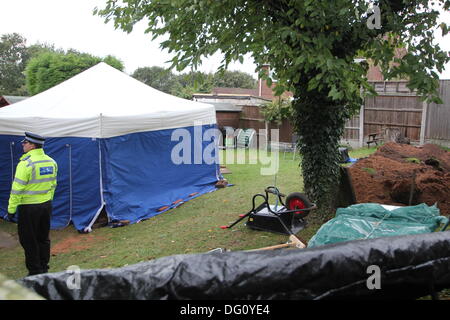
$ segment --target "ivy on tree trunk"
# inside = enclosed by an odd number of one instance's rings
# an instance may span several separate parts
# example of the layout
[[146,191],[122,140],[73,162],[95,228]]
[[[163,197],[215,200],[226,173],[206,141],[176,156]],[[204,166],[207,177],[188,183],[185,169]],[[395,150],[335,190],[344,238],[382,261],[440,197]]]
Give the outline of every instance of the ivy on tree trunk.
[[308,93],[307,99],[303,93],[301,98],[296,97],[293,103],[293,108],[294,116],[292,121],[296,132],[298,135],[298,146],[303,159],[301,163],[305,192],[308,197],[318,205],[320,215],[326,218],[333,209],[335,200],[334,196],[336,188],[339,183],[339,161],[340,159],[338,151],[339,142],[343,134],[345,122],[348,118],[349,112],[345,106],[339,105],[327,98],[320,92],[314,91]]

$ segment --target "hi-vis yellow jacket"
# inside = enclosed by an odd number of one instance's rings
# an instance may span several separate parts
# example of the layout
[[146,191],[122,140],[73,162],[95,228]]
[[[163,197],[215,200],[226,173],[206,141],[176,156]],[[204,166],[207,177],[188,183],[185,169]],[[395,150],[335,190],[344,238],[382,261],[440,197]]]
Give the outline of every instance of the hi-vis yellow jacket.
[[53,199],[55,189],[57,182],[57,163],[51,158],[44,153],[43,149],[40,148],[31,150],[22,156],[17,166],[14,180],[12,184],[12,188],[9,200],[8,213],[13,214],[17,211],[17,206],[24,204],[39,204]]

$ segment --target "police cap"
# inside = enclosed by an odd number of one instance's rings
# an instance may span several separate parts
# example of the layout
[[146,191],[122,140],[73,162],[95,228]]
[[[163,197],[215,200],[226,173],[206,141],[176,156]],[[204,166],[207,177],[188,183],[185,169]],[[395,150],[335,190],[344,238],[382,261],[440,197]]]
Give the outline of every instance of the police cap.
[[23,142],[27,141],[32,143],[37,144],[43,145],[45,141],[45,138],[37,134],[36,134],[29,132],[25,132],[25,138],[21,141]]

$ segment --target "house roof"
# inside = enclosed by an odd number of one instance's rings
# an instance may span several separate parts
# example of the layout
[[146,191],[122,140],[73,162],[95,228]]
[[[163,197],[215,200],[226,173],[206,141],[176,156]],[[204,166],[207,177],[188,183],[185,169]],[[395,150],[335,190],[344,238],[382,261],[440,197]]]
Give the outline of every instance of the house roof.
[[256,89],[235,88],[229,88],[217,87],[212,89],[212,94],[219,95],[231,94],[234,95],[241,95],[258,96],[258,90]]
[[0,103],[4,100],[9,105],[20,101],[29,98],[25,96],[11,96],[3,95],[5,96],[0,96]]
[[204,93],[194,93],[193,96],[197,98],[216,98],[235,99],[249,99],[254,98],[259,99],[266,100],[270,101],[270,99],[266,99],[256,95],[242,94],[224,94]]
[[242,106],[238,106],[230,103],[209,102],[208,103],[214,106],[216,111],[227,112],[241,112],[242,110]]
[[247,100],[258,100],[262,102],[262,103],[267,102],[272,100],[258,95],[240,94],[225,94],[203,93],[195,93],[194,92],[193,97],[197,99],[203,99],[201,100],[196,100],[201,102],[204,98],[205,99],[209,102],[206,103],[211,103],[211,99],[218,100],[242,100],[240,101]]

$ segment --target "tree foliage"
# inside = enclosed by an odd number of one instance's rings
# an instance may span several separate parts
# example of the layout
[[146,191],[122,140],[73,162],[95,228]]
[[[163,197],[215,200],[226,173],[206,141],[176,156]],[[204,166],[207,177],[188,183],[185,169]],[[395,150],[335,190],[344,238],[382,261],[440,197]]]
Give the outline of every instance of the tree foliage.
[[108,56],[103,59],[86,53],[81,53],[72,49],[66,53],[62,52],[44,52],[31,59],[27,65],[25,70],[27,87],[30,94],[34,95],[50,88],[70,78],[102,61],[122,71],[124,67],[122,62],[113,56]]
[[255,79],[249,74],[239,71],[230,71],[226,70],[222,72],[217,72],[213,74],[196,71],[192,71],[187,73],[175,74],[170,69],[157,66],[151,67],[142,67],[135,70],[131,76],[150,86],[161,91],[187,99],[191,99],[194,93],[209,93],[215,87],[250,88],[254,88],[256,84]]
[[42,43],[38,42],[36,43],[31,45],[26,49],[28,49],[28,53],[29,59],[30,59],[44,53],[50,53],[55,52],[63,54],[64,50],[60,48],[56,48],[54,44],[48,43]]
[[123,62],[114,56],[112,55],[108,55],[102,59],[99,60],[99,62],[102,61],[107,64],[113,67],[118,70],[122,71],[124,70],[124,66]]
[[257,81],[249,74],[241,71],[222,70],[215,73],[213,77],[213,81],[214,87],[238,88],[252,89],[256,88]]
[[20,95],[25,93],[26,91],[24,87],[25,79],[23,72],[24,68],[29,56],[26,44],[26,39],[17,33],[10,34],[5,34],[1,36],[0,41],[0,95]]
[[[202,58],[209,56],[220,50],[224,55],[222,69],[235,60],[243,61],[243,55],[249,52],[259,66],[269,61],[280,84],[292,87],[301,79],[307,80],[308,90],[323,89],[333,101],[359,102],[360,87],[368,89],[365,77],[367,68],[353,60],[359,52],[386,68],[394,58],[394,49],[401,45],[407,46],[408,52],[395,68],[384,69],[387,78],[400,75],[411,77],[410,86],[419,89],[419,93],[427,94],[436,87],[434,67],[441,71],[444,62],[448,61],[448,57],[437,44],[431,45],[434,38],[433,32],[439,12],[425,0],[408,1],[394,0],[372,1],[381,11],[381,29],[369,28],[371,3],[364,0],[339,0],[325,1],[301,0],[259,1],[229,0],[223,1],[201,0],[192,1],[184,0],[173,1],[159,0],[144,3],[139,0],[130,0],[125,3],[117,0],[108,0],[105,9],[96,9],[95,13],[105,17],[107,22],[113,18],[115,26],[130,32],[134,24],[143,19],[148,19],[148,31],[155,38],[169,33],[170,38],[162,42],[161,47],[175,53],[172,65],[181,71],[188,66],[195,68],[201,65]],[[450,1],[436,0],[435,4],[442,4],[447,11],[450,6]],[[443,22],[439,27],[446,33],[448,29]]]
[[285,99],[277,99],[263,105],[261,111],[263,116],[266,121],[273,122],[278,125],[281,125],[282,121],[286,119],[291,119],[293,115],[292,105],[290,101]]
[[157,66],[151,67],[142,67],[137,69],[133,72],[132,77],[156,89],[164,92],[170,94],[172,90],[177,82],[177,76],[170,70]]
[[[364,94],[375,93],[367,79],[367,64],[355,61],[355,57],[362,56],[381,66],[386,79],[397,77],[409,79],[408,86],[431,100],[437,100],[438,75],[434,70],[441,71],[450,58],[434,41],[434,28],[439,27],[444,35],[449,31],[446,24],[437,25],[439,11],[426,0],[405,1],[399,0],[332,0],[326,1],[304,0],[203,0],[151,1],[129,0],[125,2],[117,0],[108,0],[105,7],[94,12],[108,21],[112,19],[115,26],[129,32],[138,21],[145,19],[149,23],[146,31],[152,34],[153,38],[166,35],[161,47],[173,53],[172,66],[182,71],[187,65],[195,68],[200,65],[203,58],[222,51],[224,57],[221,69],[225,69],[231,61],[243,61],[244,55],[250,54],[270,86],[271,80],[263,71],[262,64],[269,63],[277,81],[277,94],[287,89],[294,93],[293,107],[295,127],[299,137],[299,145],[302,156],[302,169],[306,193],[325,212],[333,207],[333,194],[338,181],[339,165],[338,145],[346,119],[360,108]],[[450,9],[450,0],[435,0],[434,4],[446,10]],[[406,48],[406,54],[401,58],[395,56],[395,49],[402,46]]]
[[5,34],[1,36],[0,51],[0,94],[7,95],[19,95],[24,96],[29,95],[26,85],[25,72],[26,66],[30,59],[44,53],[51,53],[53,52],[64,53],[64,50],[55,48],[54,44],[40,43],[39,42],[29,46],[26,45],[26,39],[19,34],[14,33],[12,34]]
[[[103,61],[120,70],[123,70],[123,63],[114,57],[109,55],[102,59],[91,55],[79,52],[74,49],[70,49],[65,52],[63,49],[56,48],[54,44],[44,43],[37,43],[27,46],[25,38],[18,33],[1,35],[0,48],[0,95],[24,95],[35,94],[44,90],[97,63]],[[33,64],[27,69],[30,60]]]

